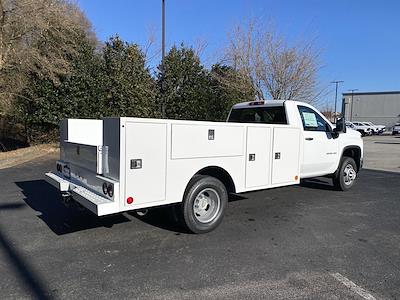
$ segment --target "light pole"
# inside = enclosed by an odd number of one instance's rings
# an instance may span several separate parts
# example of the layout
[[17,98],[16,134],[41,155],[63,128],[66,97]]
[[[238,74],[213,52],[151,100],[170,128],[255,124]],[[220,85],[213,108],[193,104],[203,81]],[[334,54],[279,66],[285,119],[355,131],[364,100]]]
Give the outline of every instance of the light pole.
[[350,117],[350,121],[353,121],[352,116],[353,118],[353,101],[354,91],[358,91],[358,89],[350,89],[347,91],[351,91],[351,106]]
[[165,0],[162,0],[162,60],[164,60],[165,54]]
[[[161,64],[162,72],[164,72],[164,68],[165,48],[165,0],[162,0],[162,60]],[[162,78],[161,87],[162,107],[162,118],[166,119],[166,99],[164,93],[164,73],[161,78]]]
[[334,115],[334,120],[335,124],[337,120],[337,112],[336,114],[337,108],[337,101],[338,85],[339,83],[343,83],[345,81],[333,81],[330,83],[334,83],[336,87],[335,88],[335,98]]

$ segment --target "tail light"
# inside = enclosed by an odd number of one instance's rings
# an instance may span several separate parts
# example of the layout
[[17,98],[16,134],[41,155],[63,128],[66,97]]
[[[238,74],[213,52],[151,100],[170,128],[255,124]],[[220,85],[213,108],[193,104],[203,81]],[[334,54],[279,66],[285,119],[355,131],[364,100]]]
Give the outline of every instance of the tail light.
[[113,185],[111,184],[109,184],[107,190],[107,194],[110,196],[108,197],[113,197]]
[[102,187],[103,192],[106,196],[108,192],[108,186],[106,182],[104,182],[102,186]]
[[106,182],[104,182],[102,186],[102,190],[105,196],[106,195],[107,195],[112,198],[113,196],[113,184],[109,183],[109,184]]

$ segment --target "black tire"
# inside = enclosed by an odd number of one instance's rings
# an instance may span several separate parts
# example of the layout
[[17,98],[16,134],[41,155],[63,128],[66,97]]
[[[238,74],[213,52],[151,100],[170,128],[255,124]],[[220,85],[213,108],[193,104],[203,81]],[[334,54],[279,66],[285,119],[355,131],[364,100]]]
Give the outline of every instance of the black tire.
[[[181,218],[187,229],[193,233],[197,233],[197,234],[210,232],[216,228],[222,221],[228,200],[228,193],[223,183],[214,177],[201,175],[195,175],[189,183],[184,196],[183,202],[181,206]],[[210,219],[206,219],[208,215]]]
[[344,156],[341,159],[338,169],[335,173],[333,179],[333,183],[336,189],[343,191],[347,191],[348,190],[354,185],[357,174],[357,167],[355,162],[353,158]]

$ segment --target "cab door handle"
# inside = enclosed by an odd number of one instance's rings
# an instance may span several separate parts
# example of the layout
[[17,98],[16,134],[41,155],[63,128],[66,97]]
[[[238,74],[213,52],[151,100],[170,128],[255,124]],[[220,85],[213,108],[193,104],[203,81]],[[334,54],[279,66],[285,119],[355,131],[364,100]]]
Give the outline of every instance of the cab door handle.
[[308,137],[304,139],[308,141],[310,141],[314,139],[312,137]]

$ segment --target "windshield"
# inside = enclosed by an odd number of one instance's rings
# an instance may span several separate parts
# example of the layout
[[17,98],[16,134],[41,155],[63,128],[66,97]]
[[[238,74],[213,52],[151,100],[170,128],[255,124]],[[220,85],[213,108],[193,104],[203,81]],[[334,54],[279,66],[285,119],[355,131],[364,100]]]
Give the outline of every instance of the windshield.
[[256,107],[240,108],[232,109],[227,122],[252,123],[277,124],[287,124],[287,121],[284,106],[272,106],[270,107]]

